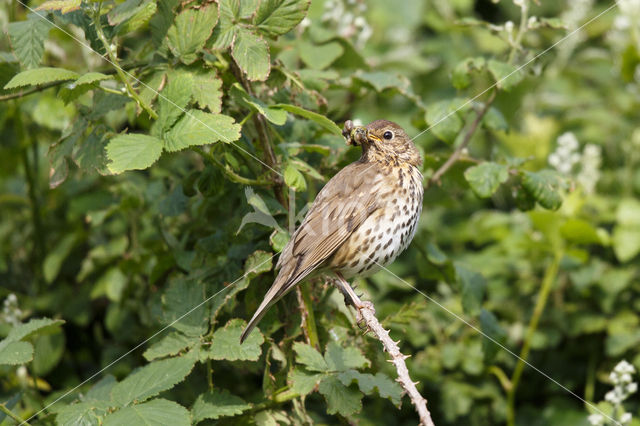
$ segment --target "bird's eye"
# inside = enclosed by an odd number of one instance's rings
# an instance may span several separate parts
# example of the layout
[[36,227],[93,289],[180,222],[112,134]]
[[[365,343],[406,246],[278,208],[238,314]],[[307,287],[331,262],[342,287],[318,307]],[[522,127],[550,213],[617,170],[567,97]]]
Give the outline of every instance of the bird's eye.
[[383,138],[387,140],[389,140],[393,138],[393,132],[389,131],[387,131],[383,134]]

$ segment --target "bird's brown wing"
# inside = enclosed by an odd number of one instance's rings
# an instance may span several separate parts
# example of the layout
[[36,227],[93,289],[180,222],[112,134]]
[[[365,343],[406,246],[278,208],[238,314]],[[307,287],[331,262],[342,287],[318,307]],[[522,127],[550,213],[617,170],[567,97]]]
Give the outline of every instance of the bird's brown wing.
[[333,254],[350,235],[356,229],[377,209],[377,187],[380,181],[380,175],[376,163],[365,163],[357,161],[344,168],[329,181],[319,193],[304,220],[283,250],[276,266],[280,271],[242,335],[242,341],[262,317],[268,308],[283,296],[296,284],[316,269]]

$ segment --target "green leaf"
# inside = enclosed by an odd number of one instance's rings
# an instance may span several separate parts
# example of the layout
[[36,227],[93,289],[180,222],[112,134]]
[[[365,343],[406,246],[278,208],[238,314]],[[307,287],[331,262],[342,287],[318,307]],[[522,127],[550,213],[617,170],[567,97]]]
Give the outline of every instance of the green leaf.
[[14,76],[4,87],[4,89],[12,89],[25,86],[45,84],[52,82],[70,80],[75,80],[80,76],[76,73],[62,68],[42,67],[44,68],[37,68],[24,71]]
[[222,96],[222,81],[213,70],[206,70],[206,72],[200,72],[192,74],[194,83],[192,95],[199,107],[203,109],[208,108],[211,113],[217,114],[221,112]]
[[563,237],[569,241],[581,244],[602,244],[602,240],[595,227],[585,220],[572,218],[567,220],[560,228],[560,231]]
[[288,382],[291,388],[291,391],[300,395],[306,395],[312,392],[325,375],[317,373],[310,374],[299,368],[295,368],[288,373]]
[[175,22],[169,29],[167,33],[168,41],[168,45],[172,53],[181,60],[184,64],[191,64],[197,59],[197,55],[202,49],[209,38],[218,20],[218,9],[212,5],[197,9],[188,9],[183,11],[176,17]]
[[107,157],[111,161],[108,165],[109,170],[113,173],[118,174],[128,170],[141,170],[149,167],[158,160],[162,152],[163,146],[162,140],[155,137],[142,134],[122,134],[110,140],[106,148]]
[[273,254],[262,250],[257,250],[250,255],[247,259],[245,263],[245,272],[250,278],[254,277],[262,273],[267,272],[271,270],[273,266],[272,264]]
[[619,225],[635,225],[640,226],[640,201],[632,198],[623,198],[619,203],[617,207],[616,214],[616,219]]
[[238,65],[251,81],[265,81],[270,72],[270,58],[268,44],[260,37],[249,30],[244,28],[241,28],[236,31],[236,36],[232,46],[232,56]]
[[295,191],[300,192],[305,191],[307,186],[305,179],[301,172],[290,162],[286,166],[284,172],[284,178],[286,185]]
[[178,72],[173,72],[168,75],[168,84],[162,91],[159,96],[158,101],[159,115],[158,124],[162,133],[167,132],[184,112],[189,102],[194,91],[194,80],[192,74],[185,72]]
[[121,406],[123,406],[143,401],[173,387],[184,380],[194,367],[197,358],[193,356],[181,356],[152,362],[128,375],[124,380],[115,385],[111,391],[112,400]]
[[507,63],[491,59],[488,63],[488,69],[495,80],[498,88],[508,91],[519,83],[523,78],[523,72],[516,67]]
[[28,68],[34,68],[38,66],[42,59],[44,51],[44,43],[52,26],[45,18],[46,14],[40,13],[33,13],[29,15],[27,20],[18,22],[12,22],[8,24],[8,32],[14,52],[23,67]]
[[108,415],[104,418],[104,426],[144,425],[145,426],[164,426],[168,425],[175,426],[188,426],[191,424],[190,417],[188,410],[175,402],[164,399],[155,399],[145,403],[129,406]]
[[343,46],[337,42],[331,42],[320,45],[316,45],[305,41],[298,42],[298,51],[301,59],[309,68],[317,70],[322,70],[328,67],[336,60],[342,56],[344,52]]
[[280,109],[272,108],[262,102],[258,99],[250,95],[241,87],[239,83],[234,83],[231,88],[231,94],[238,102],[251,109],[263,115],[269,121],[277,125],[281,125],[285,124],[287,117],[287,112]]
[[368,366],[370,363],[368,359],[364,357],[360,351],[354,347],[343,348],[332,340],[327,346],[324,357],[329,369],[333,371],[344,371],[350,369],[362,368]]
[[331,133],[341,136],[343,131],[333,121],[322,115],[305,109],[301,107],[295,105],[287,104],[276,104],[271,106],[273,108],[278,108],[311,120],[317,124],[318,124]]
[[225,389],[215,389],[199,395],[192,408],[193,418],[194,422],[197,423],[205,419],[211,419],[215,420],[222,417],[230,417],[238,415],[251,408],[251,404],[247,403],[239,397],[231,394]]
[[324,396],[327,403],[327,413],[334,414],[338,413],[344,416],[350,416],[362,410],[362,393],[353,389],[344,386],[337,377],[332,375],[322,380],[319,386],[319,392]]
[[634,258],[640,251],[640,226],[628,225],[616,225],[614,228],[612,239],[613,248],[617,258],[621,262],[626,262]]
[[478,57],[474,58],[467,58],[456,65],[453,70],[452,75],[452,83],[455,88],[460,90],[468,87],[472,83],[471,73],[474,71],[478,71],[484,69],[486,62],[483,57]]
[[107,415],[110,404],[104,401],[91,401],[89,402],[80,402],[60,407],[55,407],[54,410],[56,413],[56,424],[68,426],[100,426],[102,418]]
[[368,84],[378,92],[381,92],[390,88],[396,88],[404,90],[408,87],[407,81],[402,79],[399,74],[381,71],[376,71],[372,72],[360,72],[353,77]]
[[467,169],[464,174],[465,178],[470,185],[472,190],[478,197],[487,198],[494,194],[500,185],[508,180],[509,175],[507,166],[491,162],[486,162]]
[[60,328],[59,327],[66,322],[63,320],[55,320],[47,318],[35,318],[26,323],[17,325],[12,328],[4,341],[18,341],[26,338],[38,333],[50,333]]
[[159,358],[176,355],[182,351],[193,346],[201,340],[199,339],[176,332],[171,332],[148,348],[142,355],[149,361]]
[[453,143],[463,126],[463,122],[456,111],[457,103],[450,100],[442,100],[434,103],[428,106],[425,118],[431,132],[436,136],[449,144]]
[[310,4],[310,0],[263,0],[260,2],[252,23],[262,32],[271,36],[277,36],[287,33],[302,21],[306,14]]
[[293,348],[296,353],[296,362],[305,365],[308,370],[313,371],[324,372],[329,371],[329,367],[327,363],[320,353],[316,349],[309,345],[298,342],[294,342]]
[[356,381],[361,392],[362,392],[370,396],[376,389],[382,398],[387,398],[391,400],[393,404],[399,407],[401,403],[403,388],[383,373],[378,373],[375,375],[365,373],[361,373],[355,370],[349,370],[339,374],[338,377],[344,386],[348,386],[354,381]]
[[70,253],[76,242],[76,234],[68,234],[56,246],[56,247],[47,254],[43,263],[43,270],[44,278],[47,283],[52,283],[57,276],[64,261]]
[[188,336],[199,336],[205,333],[208,327],[208,309],[207,305],[203,303],[205,299],[205,288],[204,284],[196,280],[190,280],[183,278],[179,278],[172,281],[162,297],[163,307],[163,319],[166,324],[172,324],[172,327]]
[[257,361],[261,354],[261,346],[264,341],[262,333],[258,330],[253,331],[241,345],[240,341],[240,337],[246,325],[245,320],[233,319],[226,324],[224,328],[217,329],[214,333],[211,345],[208,349],[202,353],[203,357],[218,360],[226,360],[231,361],[242,360]]
[[498,131],[507,131],[509,128],[508,124],[503,114],[498,109],[494,107],[490,107],[483,119],[482,122],[485,127],[491,130]]
[[180,0],[158,0],[157,8],[157,12],[151,19],[149,23],[149,27],[151,31],[151,38],[154,45],[156,47],[165,55],[168,47],[165,43],[168,30],[173,24],[175,14],[174,9],[180,4]]
[[468,269],[457,262],[454,264],[456,273],[461,289],[462,304],[464,312],[471,315],[477,315],[480,311],[486,286],[486,280],[482,275],[474,271]]
[[[482,308],[480,315],[480,320],[481,330],[483,334],[482,347],[485,359],[485,364],[488,364],[492,362],[500,348],[498,344],[491,340],[492,339],[502,345],[506,340],[506,333],[498,322],[494,314]],[[488,335],[491,339],[487,338]]]
[[0,365],[15,365],[24,364],[31,361],[33,358],[34,349],[30,342],[12,341],[2,344],[4,341],[0,342]]
[[219,8],[219,25],[215,27],[212,38],[213,42],[211,47],[214,49],[226,49],[231,46],[236,36],[237,28],[236,23],[240,18],[240,9],[241,5],[239,0],[221,0],[218,2]]
[[113,76],[97,72],[89,72],[80,76],[74,83],[76,86],[92,84],[99,81],[113,78]]
[[241,126],[237,124],[233,118],[226,115],[208,113],[196,110],[191,110],[180,119],[169,132],[165,134],[165,149],[172,152],[181,150],[190,146],[201,145],[212,143],[220,141],[229,143],[240,138]]
[[522,182],[523,187],[530,195],[534,197],[539,204],[546,209],[555,210],[559,208],[562,203],[562,198],[558,192],[560,185],[558,175],[556,172],[549,170],[543,170],[539,172],[531,172],[525,171],[523,175]]
[[52,11],[57,10],[64,14],[71,12],[80,8],[81,4],[81,0],[50,0],[43,3],[35,9],[38,11],[43,10]]

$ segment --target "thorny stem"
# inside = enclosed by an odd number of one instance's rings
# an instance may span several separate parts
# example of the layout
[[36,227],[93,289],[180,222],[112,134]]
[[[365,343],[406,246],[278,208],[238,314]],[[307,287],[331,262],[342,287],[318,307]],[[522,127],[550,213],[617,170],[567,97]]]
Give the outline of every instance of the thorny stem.
[[511,387],[507,393],[507,424],[510,426],[515,426],[515,398],[519,382],[525,365],[525,361],[529,355],[532,338],[536,330],[541,316],[545,308],[549,293],[558,273],[559,265],[562,253],[556,253],[552,262],[546,269],[542,284],[527,331],[519,357],[518,362],[511,378]]
[[[273,170],[279,170],[278,162],[271,143],[267,126],[265,119],[261,114],[254,114],[252,117],[264,155],[266,164]],[[242,85],[246,92],[254,96],[253,90],[250,84],[244,77],[243,73],[232,58],[229,63],[230,69],[238,82]],[[283,181],[281,176],[275,173],[273,177],[274,184],[274,194],[279,202],[287,209],[288,204],[283,192]]]
[[0,411],[10,417],[19,424],[22,425],[30,426],[30,425],[27,421],[22,419],[10,410],[4,403],[0,403]]
[[482,109],[478,112],[476,117],[468,129],[462,142],[451,155],[430,178],[427,182],[425,186],[426,189],[430,188],[434,183],[439,183],[442,177],[459,159],[463,152],[469,144],[473,135],[477,129],[479,124],[488,111],[496,96],[497,91],[493,90],[484,105]]
[[211,153],[207,152],[200,148],[196,147],[192,147],[192,150],[208,160],[211,164],[217,167],[232,181],[243,185],[258,186],[268,186],[272,185],[272,181],[261,179],[252,179],[244,177],[239,175],[216,159]]
[[100,21],[100,11],[101,3],[99,3],[98,9],[94,16],[94,26],[99,39],[100,39],[105,49],[110,61],[114,67],[119,78],[126,87],[128,95],[136,101],[140,107],[146,111],[152,119],[157,119],[158,116],[149,105],[147,105],[134,89],[123,70],[118,64],[118,60],[115,54],[115,48],[113,48],[106,38],[102,29]]
[[309,285],[303,286],[296,286],[296,290],[302,313],[303,329],[308,341],[309,345],[319,350],[320,350],[320,346],[313,307]]

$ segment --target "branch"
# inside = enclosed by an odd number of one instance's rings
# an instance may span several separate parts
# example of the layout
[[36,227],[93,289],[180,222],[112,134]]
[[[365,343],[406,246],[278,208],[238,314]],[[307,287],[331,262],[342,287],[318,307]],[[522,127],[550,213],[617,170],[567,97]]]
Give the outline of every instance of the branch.
[[459,160],[463,150],[469,145],[471,138],[477,129],[479,124],[488,111],[496,96],[496,91],[494,90],[489,97],[471,125],[468,129],[464,137],[463,141],[456,149],[442,166],[430,177],[425,186],[425,190],[429,188],[435,183],[440,183],[440,180],[445,173]]
[[30,425],[27,421],[22,419],[10,410],[4,403],[0,404],[0,411],[2,412],[17,422],[21,425],[25,425],[30,426]]
[[420,418],[420,425],[425,426],[434,426],[430,413],[427,407],[427,401],[419,392],[415,386],[417,382],[413,382],[410,377],[405,361],[409,356],[401,353],[397,343],[390,338],[389,331],[384,329],[376,317],[373,303],[369,302],[365,303],[360,300],[356,294],[354,301],[360,304],[359,312],[369,329],[383,345],[385,350],[391,358],[390,362],[395,365],[398,375],[397,381],[409,396]]
[[404,355],[400,352],[397,342],[392,341],[389,335],[389,330],[385,330],[375,316],[375,309],[372,302],[363,302],[344,278],[342,274],[335,272],[337,279],[335,283],[338,288],[344,295],[346,304],[350,304],[355,307],[360,318],[366,323],[368,331],[371,331],[381,342],[386,352],[390,354],[391,360],[389,360],[396,368],[398,375],[397,381],[409,396],[419,416],[421,426],[434,426],[430,413],[427,408],[427,401],[419,392],[415,386],[417,382],[412,382],[404,360],[410,356]]
[[271,181],[263,179],[253,179],[244,177],[236,173],[228,167],[223,164],[218,160],[210,153],[205,151],[198,147],[192,147],[191,149],[205,158],[213,165],[217,167],[226,175],[228,179],[234,182],[239,183],[243,185],[256,186],[270,186],[273,184]]

